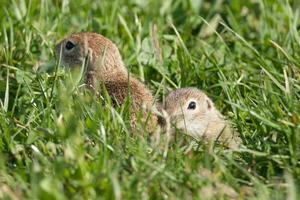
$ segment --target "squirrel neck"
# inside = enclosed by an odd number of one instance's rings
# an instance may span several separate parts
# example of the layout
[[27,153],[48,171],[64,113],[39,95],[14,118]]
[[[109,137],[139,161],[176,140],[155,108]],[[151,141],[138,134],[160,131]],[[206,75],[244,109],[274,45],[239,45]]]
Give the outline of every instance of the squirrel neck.
[[209,133],[208,131],[207,136],[212,136],[212,138],[217,139],[223,143],[227,146],[232,149],[236,149],[241,143],[241,139],[236,135],[234,131],[221,114],[216,109],[216,113],[213,115],[216,117],[212,118],[212,119],[208,126],[208,130],[212,131],[210,132]]

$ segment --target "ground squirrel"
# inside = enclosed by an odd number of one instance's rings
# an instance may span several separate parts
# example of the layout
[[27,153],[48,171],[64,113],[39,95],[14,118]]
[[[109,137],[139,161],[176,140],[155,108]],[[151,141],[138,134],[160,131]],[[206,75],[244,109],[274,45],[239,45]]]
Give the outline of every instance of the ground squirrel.
[[166,98],[166,102],[165,109],[168,114],[170,118],[170,122],[175,125],[175,127],[185,132],[197,140],[204,138],[213,141],[217,140],[221,142],[227,146],[231,148],[237,148],[240,143],[240,138],[236,136],[222,115],[215,107],[212,101],[208,98],[206,94],[196,88],[183,88],[171,92]]
[[[56,54],[62,64],[70,68],[79,67],[86,65],[85,79],[85,83],[89,86],[97,89],[104,85],[112,99],[116,101],[117,104],[122,104],[130,93],[131,101],[131,125],[134,129],[136,126],[137,115],[138,111],[142,110],[143,120],[145,120],[148,116],[152,107],[154,100],[152,95],[148,88],[142,83],[136,79],[130,76],[123,62],[118,49],[114,43],[105,37],[96,33],[84,32],[82,33],[76,33],[66,37],[56,45]],[[156,126],[157,120],[156,116],[150,114],[149,121],[149,126]]]

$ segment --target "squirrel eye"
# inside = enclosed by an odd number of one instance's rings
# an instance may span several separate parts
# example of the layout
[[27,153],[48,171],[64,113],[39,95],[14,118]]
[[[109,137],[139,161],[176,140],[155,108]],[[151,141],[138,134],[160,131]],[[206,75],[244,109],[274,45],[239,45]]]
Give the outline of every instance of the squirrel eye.
[[192,101],[191,101],[188,106],[188,109],[191,110],[195,110],[196,108],[196,102]]
[[67,41],[67,42],[65,46],[66,49],[69,50],[73,49],[75,46],[75,44],[70,41]]

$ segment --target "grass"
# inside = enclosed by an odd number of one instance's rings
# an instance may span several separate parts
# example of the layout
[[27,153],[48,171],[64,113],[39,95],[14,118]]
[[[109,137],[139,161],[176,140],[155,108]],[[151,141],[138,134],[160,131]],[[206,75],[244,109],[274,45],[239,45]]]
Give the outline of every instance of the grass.
[[[1,11],[0,52],[0,199],[175,199],[299,199],[300,191],[300,70],[299,1],[284,0],[255,0],[249,1],[227,0],[204,1],[198,0],[182,0],[148,1],[136,0],[96,1],[64,0],[60,1],[14,0],[0,2]],[[126,107],[112,108],[108,97],[103,100],[85,89],[68,83],[69,74],[57,67],[53,51],[55,43],[67,34],[82,31],[95,31],[113,40],[119,48],[128,69],[147,84],[162,102],[169,90],[182,87],[194,86],[204,90],[214,101],[223,114],[227,116],[242,138],[244,147],[236,151],[231,151],[218,146],[213,149],[201,142],[194,148],[189,145],[193,140],[179,132],[168,144],[166,135],[161,133],[159,141],[144,131],[134,135],[130,132]]]

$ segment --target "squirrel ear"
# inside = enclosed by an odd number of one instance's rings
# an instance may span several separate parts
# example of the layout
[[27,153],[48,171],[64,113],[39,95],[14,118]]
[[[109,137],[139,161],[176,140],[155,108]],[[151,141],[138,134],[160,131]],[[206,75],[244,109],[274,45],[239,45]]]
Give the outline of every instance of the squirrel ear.
[[156,102],[156,109],[158,113],[157,116],[157,120],[158,124],[162,126],[166,126],[167,122],[167,117],[169,116],[166,116],[167,114],[165,110],[164,109],[163,103],[161,102]]
[[210,110],[213,106],[213,103],[208,99],[206,99],[207,104],[207,108]]

